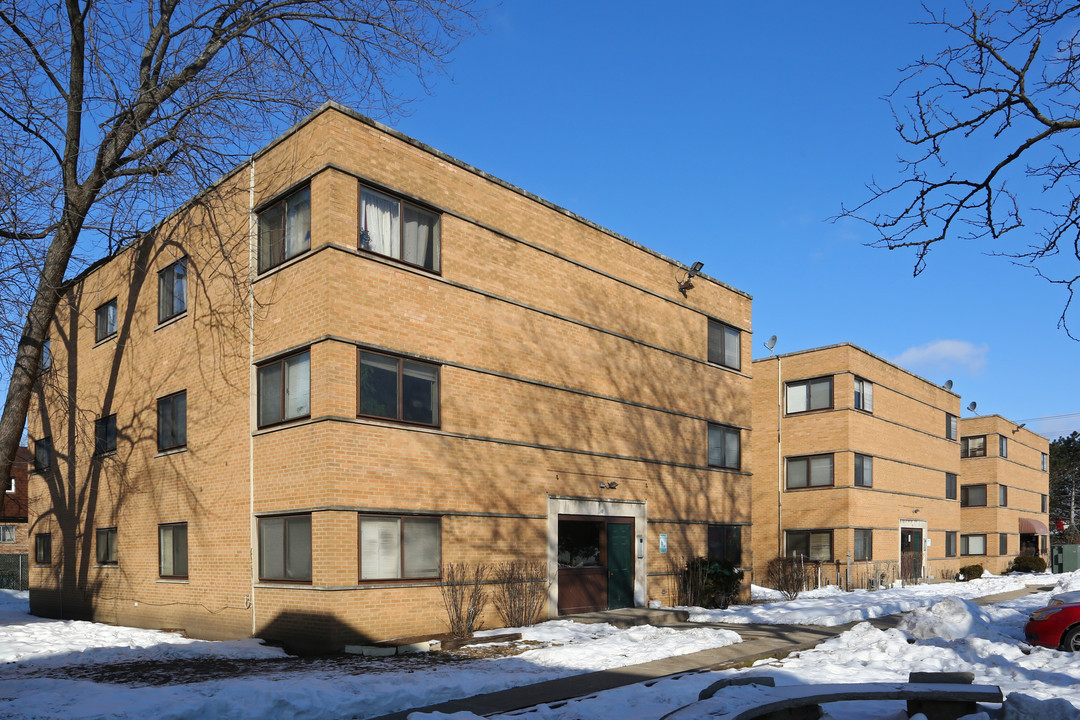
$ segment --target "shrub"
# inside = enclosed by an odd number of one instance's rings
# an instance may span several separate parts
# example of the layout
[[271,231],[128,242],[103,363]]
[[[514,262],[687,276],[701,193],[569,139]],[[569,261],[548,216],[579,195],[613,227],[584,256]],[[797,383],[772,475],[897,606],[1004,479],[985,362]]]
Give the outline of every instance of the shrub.
[[1011,562],[1007,570],[1009,572],[1016,572],[1039,573],[1046,571],[1047,564],[1044,558],[1036,555],[1022,555],[1014,558]]
[[448,563],[444,568],[444,574],[440,586],[444,605],[449,618],[448,625],[451,635],[457,638],[467,638],[472,636],[475,631],[481,629],[479,619],[487,603],[487,593],[482,587],[487,571],[487,566],[480,562],[473,568],[467,563]]
[[981,578],[984,572],[984,570],[981,564],[973,564],[971,565],[960,567],[959,573],[962,577],[964,581]]
[[738,594],[744,574],[730,562],[703,557],[696,557],[686,561],[684,568],[680,571],[678,582],[679,605],[726,609]]
[[506,627],[522,627],[535,624],[546,600],[546,567],[544,562],[520,560],[496,565],[493,571],[493,581],[495,585],[492,600]]
[[790,600],[796,599],[804,584],[805,563],[800,557],[778,557],[769,561],[766,570],[766,584],[783,593],[786,598]]

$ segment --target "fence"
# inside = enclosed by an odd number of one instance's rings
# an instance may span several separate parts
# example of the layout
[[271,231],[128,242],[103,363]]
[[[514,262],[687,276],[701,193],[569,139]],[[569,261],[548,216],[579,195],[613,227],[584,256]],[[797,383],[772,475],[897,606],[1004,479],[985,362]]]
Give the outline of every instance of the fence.
[[27,554],[0,554],[0,589],[5,589],[23,591],[28,590],[29,584],[29,563]]
[[891,587],[898,581],[903,585],[919,584],[925,581],[920,572],[909,563],[905,564],[894,561],[866,561],[852,562],[849,557],[847,564],[842,564],[839,559],[831,562],[811,559],[800,555],[795,559],[801,566],[800,573],[803,578],[803,590],[810,590],[825,586],[834,585],[849,591],[856,589],[876,590]]

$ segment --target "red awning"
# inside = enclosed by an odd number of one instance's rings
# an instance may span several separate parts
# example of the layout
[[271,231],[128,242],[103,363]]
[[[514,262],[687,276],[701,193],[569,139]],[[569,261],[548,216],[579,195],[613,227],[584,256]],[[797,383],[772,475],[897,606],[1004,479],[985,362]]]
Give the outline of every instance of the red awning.
[[1019,518],[1019,532],[1023,534],[1049,535],[1049,531],[1046,525],[1042,521],[1035,519]]

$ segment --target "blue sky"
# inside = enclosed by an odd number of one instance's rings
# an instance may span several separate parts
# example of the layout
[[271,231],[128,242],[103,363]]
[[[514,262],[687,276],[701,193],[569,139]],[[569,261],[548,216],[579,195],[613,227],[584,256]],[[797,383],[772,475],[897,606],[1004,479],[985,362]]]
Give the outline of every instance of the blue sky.
[[[850,341],[939,383],[952,378],[965,406],[974,399],[980,414],[1000,413],[1052,438],[1080,428],[1080,391],[1075,382],[1080,346],[1055,327],[1065,295],[1026,269],[989,255],[990,246],[957,241],[932,252],[927,271],[913,279],[913,254],[865,247],[874,232],[855,221],[829,222],[842,208],[866,199],[865,182],[894,178],[901,146],[888,105],[882,100],[902,78],[898,68],[941,46],[941,31],[912,23],[923,18],[918,3],[682,3],[675,7],[642,2],[547,2],[508,2],[488,12],[486,33],[467,40],[454,56],[450,78],[436,80],[431,96],[403,86],[418,98],[407,116],[389,121],[399,130],[686,264],[703,260],[706,273],[753,295],[754,356],[767,355],[761,342],[776,333],[779,353]],[[1032,241],[1023,229],[1007,240],[1014,248]]]

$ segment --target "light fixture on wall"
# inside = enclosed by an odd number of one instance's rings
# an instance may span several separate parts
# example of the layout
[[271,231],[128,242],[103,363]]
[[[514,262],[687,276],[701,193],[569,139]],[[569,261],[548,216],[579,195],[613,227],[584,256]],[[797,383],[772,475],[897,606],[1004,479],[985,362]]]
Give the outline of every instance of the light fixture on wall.
[[678,289],[685,298],[687,295],[687,291],[693,288],[692,278],[699,275],[703,266],[703,262],[697,261],[686,271],[684,276],[680,281],[678,271],[676,274]]
[[1015,433],[1022,429],[1026,426],[1026,423],[1019,423],[1011,432]]

